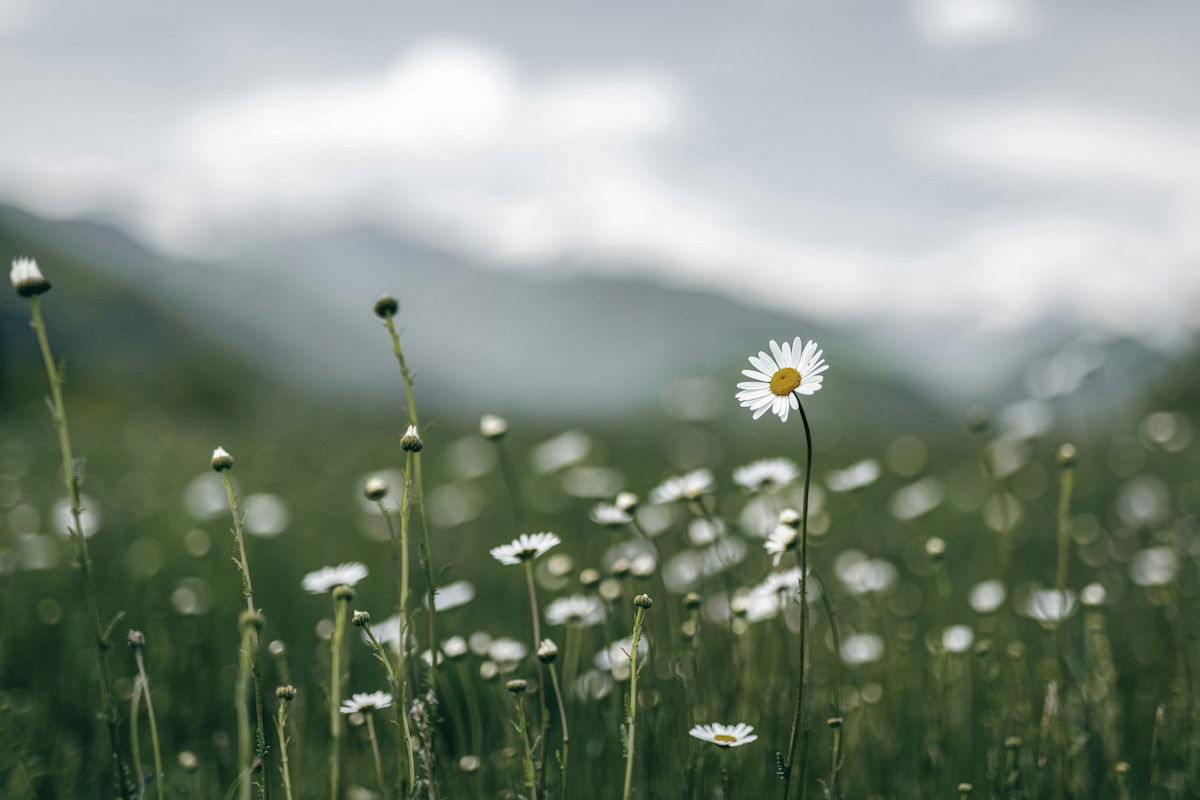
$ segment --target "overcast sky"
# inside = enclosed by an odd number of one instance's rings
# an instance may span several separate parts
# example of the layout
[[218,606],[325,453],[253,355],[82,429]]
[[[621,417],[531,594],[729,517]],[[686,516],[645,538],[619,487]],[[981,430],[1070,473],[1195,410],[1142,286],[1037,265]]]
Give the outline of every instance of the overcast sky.
[[649,2],[645,0],[299,3],[0,0],[0,199],[46,214],[102,213],[168,251],[216,258],[288,232],[369,222],[503,268],[634,272],[830,318],[885,314],[965,317],[1002,328],[1060,312],[1124,330],[1174,333],[1193,322],[1200,292],[1200,3],[1109,0],[1040,4],[1027,0],[770,0]]

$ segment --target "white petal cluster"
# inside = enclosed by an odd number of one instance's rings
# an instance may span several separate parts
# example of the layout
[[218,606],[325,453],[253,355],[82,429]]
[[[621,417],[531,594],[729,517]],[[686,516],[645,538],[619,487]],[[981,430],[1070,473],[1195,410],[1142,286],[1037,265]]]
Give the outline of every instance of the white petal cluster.
[[707,469],[700,469],[682,475],[669,478],[661,484],[653,489],[651,493],[651,501],[656,504],[667,504],[684,500],[695,500],[713,491],[715,482],[712,472]]
[[545,608],[545,616],[549,625],[560,625],[589,626],[604,623],[604,611],[601,602],[593,596],[587,595],[573,595],[554,600]]
[[629,513],[616,505],[607,503],[600,503],[593,507],[590,513],[590,517],[593,522],[604,527],[620,527],[631,523],[633,518]]
[[756,461],[735,470],[733,474],[734,483],[752,492],[757,492],[769,489],[775,489],[791,484],[799,477],[799,469],[795,463],[788,459],[782,458],[775,458]]
[[360,562],[347,562],[334,566],[328,566],[306,574],[302,580],[302,587],[311,594],[324,594],[341,585],[352,587],[368,575],[368,568]]
[[786,421],[790,411],[799,409],[798,394],[810,395],[821,389],[823,374],[829,368],[822,357],[823,352],[813,340],[805,343],[797,336],[791,343],[785,342],[780,346],[774,339],[769,342],[770,354],[763,351],[748,358],[753,369],[742,370],[742,374],[752,380],[738,383],[736,398],[741,406],[751,409],[755,420],[769,411]]
[[772,562],[775,567],[779,566],[784,553],[794,548],[798,539],[798,530],[788,525],[780,524],[775,527],[764,544],[764,549],[773,556]]
[[732,725],[727,725],[720,723],[712,723],[704,725],[696,725],[688,732],[692,737],[715,744],[720,747],[726,748],[742,746],[757,740],[757,735],[753,734],[754,727],[743,722]]
[[489,553],[503,565],[516,565],[536,558],[561,542],[558,536],[549,532],[541,532],[532,534],[522,534],[510,543],[492,548]]
[[381,691],[367,693],[356,693],[342,703],[339,710],[344,714],[350,714],[387,708],[393,704],[393,696],[389,693]]

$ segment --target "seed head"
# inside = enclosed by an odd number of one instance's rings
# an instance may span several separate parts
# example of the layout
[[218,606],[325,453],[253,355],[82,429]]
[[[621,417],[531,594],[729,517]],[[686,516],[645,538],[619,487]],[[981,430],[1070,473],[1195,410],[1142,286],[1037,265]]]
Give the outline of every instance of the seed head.
[[697,592],[688,592],[685,596],[683,601],[686,609],[692,611],[699,609],[702,604],[702,598]]
[[401,439],[401,447],[403,451],[417,453],[423,449],[423,441],[419,435],[415,425],[410,425]]
[[536,650],[536,655],[539,661],[544,664],[548,664],[552,663],[556,660],[558,653],[557,645],[551,639],[543,639]]
[[129,646],[134,649],[139,649],[145,647],[145,636],[142,631],[134,629],[130,629],[128,633],[127,640]]
[[523,679],[514,679],[507,682],[506,685],[506,689],[515,695],[519,695],[525,692],[528,686],[527,681]]
[[221,472],[232,468],[234,464],[234,458],[222,447],[217,447],[213,452],[211,461],[211,465],[214,471]]
[[801,524],[801,516],[799,512],[791,508],[785,508],[779,515],[779,523],[797,530]]
[[282,685],[276,688],[275,693],[277,698],[284,701],[289,701],[294,699],[297,695],[297,691],[295,687],[289,684],[290,685]]
[[385,480],[378,476],[373,476],[367,480],[364,486],[364,494],[367,499],[373,501],[381,500],[386,494],[388,490],[388,486]]
[[369,612],[362,610],[357,610],[353,612],[351,620],[354,625],[358,627],[362,627],[368,624],[370,620],[370,616]]
[[640,594],[635,597],[633,602],[636,607],[644,609],[648,609],[652,607],[653,602],[650,596],[646,594]]
[[355,595],[353,588],[345,584],[340,584],[333,589],[332,594],[335,600],[347,602],[352,601]]
[[399,301],[395,298],[389,295],[383,295],[374,303],[374,311],[377,316],[383,319],[387,319],[397,315],[399,308]]
[[1065,469],[1074,466],[1077,456],[1076,448],[1071,443],[1065,443],[1059,447],[1057,454],[1057,460],[1060,467]]
[[42,294],[50,290],[51,284],[42,274],[35,260],[31,258],[23,257],[13,260],[10,272],[10,280],[15,290],[20,296],[28,298]]
[[507,433],[508,427],[507,421],[502,417],[492,414],[485,414],[480,421],[480,433],[484,438],[496,440],[502,437]]
[[626,491],[617,494],[614,504],[617,508],[628,513],[633,513],[640,504],[640,498],[634,493]]

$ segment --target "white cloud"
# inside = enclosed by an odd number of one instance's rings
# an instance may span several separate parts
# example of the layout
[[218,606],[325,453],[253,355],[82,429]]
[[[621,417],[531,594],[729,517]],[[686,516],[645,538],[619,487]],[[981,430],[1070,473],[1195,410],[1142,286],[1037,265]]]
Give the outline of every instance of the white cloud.
[[924,39],[938,46],[953,47],[1025,39],[1037,33],[1042,28],[1043,18],[1033,0],[912,0],[911,13],[915,28]]

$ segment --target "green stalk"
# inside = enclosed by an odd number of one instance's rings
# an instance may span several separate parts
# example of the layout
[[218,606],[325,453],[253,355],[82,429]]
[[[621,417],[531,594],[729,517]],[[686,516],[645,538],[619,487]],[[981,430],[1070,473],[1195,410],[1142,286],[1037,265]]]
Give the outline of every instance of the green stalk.
[[795,708],[789,739],[788,752],[783,771],[784,786],[783,797],[787,800],[790,796],[791,779],[798,741],[803,730],[804,700],[806,671],[808,614],[807,588],[808,568],[808,548],[807,525],[812,466],[812,440],[811,429],[802,403],[797,395],[799,409],[804,426],[806,441],[806,461],[801,518],[801,536],[799,553],[801,622],[799,636],[799,667]]
[[[261,654],[257,627],[250,624],[250,668],[254,690],[256,726],[255,749],[259,763],[259,800],[269,800],[269,784],[266,766],[266,740],[261,671]],[[252,583],[246,551],[242,518],[229,469],[221,470],[225,490],[233,521],[233,529],[240,556],[236,562],[241,576],[243,594],[248,613],[252,619],[257,613],[254,603]]]
[[[626,764],[623,794],[623,800],[627,800],[631,797],[633,768],[635,752],[637,693],[638,668],[637,659],[638,646],[640,641],[642,625],[646,609],[650,606],[650,599],[643,594],[634,599],[636,609],[634,621],[630,654],[630,698],[627,714]],[[644,598],[645,602],[639,602]]]
[[253,619],[244,612],[243,616],[239,660],[239,668],[235,693],[235,706],[237,718],[238,736],[239,795],[242,800],[250,800],[252,793],[252,778],[253,770],[252,739],[249,710],[247,706],[247,696],[250,690],[252,663],[251,651],[253,647],[254,637]]
[[[539,762],[542,772],[542,783],[544,783],[546,734],[549,727],[548,705],[546,699],[546,686],[544,666],[540,660],[536,660],[538,680],[539,717],[541,729],[539,740],[540,757]],[[541,643],[540,628],[540,611],[537,599],[536,588],[531,560],[523,560],[529,598],[532,624],[533,642],[532,652],[536,653]]]
[[158,732],[149,681],[146,672],[141,648],[139,647],[134,650],[141,689],[145,696],[146,709],[150,727],[152,749],[155,767],[155,775],[156,793],[158,800],[164,800],[164,773]]
[[568,766],[570,738],[566,710],[556,669],[553,663],[548,665],[562,728],[562,755],[560,763],[560,778],[559,797],[565,799],[568,795],[567,789],[568,785]]
[[96,648],[96,660],[101,696],[101,714],[105,719],[109,734],[113,774],[122,800],[131,800],[130,787],[125,764],[120,754],[119,712],[107,662],[107,635],[101,622],[88,546],[83,532],[79,491],[80,478],[77,473],[70,438],[62,389],[62,374],[53,357],[40,308],[40,298],[36,295],[29,298],[32,321],[47,374],[51,395],[51,411],[57,432],[62,460],[64,482],[73,524],[70,534],[74,543],[83,578],[83,592]]
[[275,722],[281,761],[281,776],[286,800],[293,800],[288,753],[288,741],[286,730],[288,699],[280,698]]
[[383,777],[383,772],[381,759],[373,716],[373,711],[368,711],[366,715],[366,719],[368,730],[368,734],[372,752],[377,782],[381,794],[385,800],[388,800],[389,796],[386,784]]
[[1060,494],[1057,509],[1057,559],[1056,582],[1062,608],[1062,618],[1058,620],[1055,631],[1056,661],[1059,693],[1058,734],[1058,774],[1059,796],[1064,800],[1069,796],[1069,742],[1067,718],[1067,686],[1066,651],[1067,588],[1070,536],[1070,504],[1073,487],[1075,450],[1071,445],[1065,444],[1059,449],[1060,475]]
[[516,693],[515,697],[517,717],[517,725],[521,740],[523,757],[522,759],[523,773],[525,786],[529,792],[529,800],[536,800],[537,796],[532,750],[528,736],[523,693]]
[[342,599],[335,596],[334,602],[335,612],[335,626],[331,644],[330,716],[330,796],[331,800],[338,800],[340,784],[341,734],[342,733],[341,716],[339,709],[342,680],[341,659],[346,626],[346,614],[349,603],[349,598]]
[[416,771],[409,720],[405,710],[406,700],[404,693],[405,685],[399,678],[406,673],[394,670],[383,646],[368,623],[363,626],[369,643],[378,659],[384,666],[396,699],[395,705],[397,720],[402,732],[402,739],[399,746],[400,761],[406,762],[407,766],[406,782],[396,781],[399,785],[399,797],[406,797],[409,789],[416,782]]
[[137,796],[139,800],[144,797],[144,768],[141,754],[139,724],[141,689],[140,680],[135,680],[133,692],[130,703],[130,732],[132,763],[137,784]]

